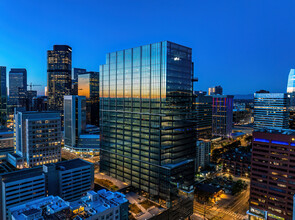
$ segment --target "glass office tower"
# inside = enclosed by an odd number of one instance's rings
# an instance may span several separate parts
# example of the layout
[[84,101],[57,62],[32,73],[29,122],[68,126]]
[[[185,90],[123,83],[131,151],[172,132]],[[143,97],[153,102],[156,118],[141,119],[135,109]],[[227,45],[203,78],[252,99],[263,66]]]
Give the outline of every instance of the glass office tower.
[[81,74],[86,73],[86,69],[77,68],[73,68],[73,72],[72,85],[72,95],[78,95],[78,78],[79,74]]
[[213,98],[212,109],[212,136],[230,137],[232,132],[233,124],[233,97],[235,96],[227,95],[213,95],[212,98]]
[[98,115],[99,109],[99,72],[94,72],[90,72],[82,73],[78,75],[78,95],[81,96],[85,96],[86,98],[86,116],[87,124],[89,124],[99,126],[99,113]]
[[268,128],[287,129],[289,128],[289,113],[290,99],[287,94],[283,93],[254,93],[254,129]]
[[66,95],[70,95],[72,90],[71,67],[72,69],[72,50],[70,46],[64,45],[54,45],[53,50],[47,50],[47,74],[48,102],[48,106],[50,110],[56,110],[63,111],[64,97]]
[[195,129],[192,120],[192,68],[192,52],[190,48],[166,41],[106,54],[106,64],[100,66],[100,115],[101,137],[101,158],[100,165],[101,171],[148,193],[150,197],[164,203],[170,207],[180,189],[188,192],[193,190],[194,177],[195,138]]
[[79,136],[85,132],[86,126],[86,100],[85,96],[81,96],[71,95],[69,96],[64,96],[64,145],[67,147],[72,148],[76,148],[78,144]]
[[2,66],[0,66],[0,127],[6,125],[7,107],[7,94],[6,77],[6,67]]
[[9,104],[13,107],[25,107],[26,102],[27,82],[27,70],[23,68],[12,68],[9,73]]

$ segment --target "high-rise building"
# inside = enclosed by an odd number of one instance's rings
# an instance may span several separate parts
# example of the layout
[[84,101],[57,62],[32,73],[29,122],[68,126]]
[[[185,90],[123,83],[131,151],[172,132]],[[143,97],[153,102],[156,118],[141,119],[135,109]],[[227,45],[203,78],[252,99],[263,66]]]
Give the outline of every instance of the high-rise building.
[[290,110],[289,115],[289,129],[291,129],[295,130],[295,111],[294,110]]
[[17,205],[24,204],[35,199],[41,198],[46,196],[45,181],[45,176],[42,171],[42,167],[37,167],[39,168],[25,169],[18,171],[7,173],[1,174],[0,177],[1,196],[0,203],[0,219],[9,219],[8,212],[9,208],[13,207]]
[[208,88],[208,95],[223,95],[223,88],[220,86],[214,86],[216,87],[212,87]]
[[64,96],[64,143],[66,147],[72,148],[76,148],[78,143],[79,136],[84,133],[84,132],[86,128],[86,100],[85,96]]
[[48,104],[49,110],[56,110],[63,111],[64,97],[66,95],[70,95],[72,90],[72,80],[71,76],[72,62],[72,48],[66,45],[54,45],[52,50],[47,50],[47,78],[48,100]]
[[86,72],[78,75],[78,95],[81,96],[85,96],[86,98],[86,120],[87,124],[91,124],[94,125],[99,126],[99,113],[98,115],[99,109],[99,72]]
[[295,192],[295,132],[287,129],[258,129],[253,134],[251,168],[250,202],[250,205],[248,213],[250,215],[250,219],[279,219],[292,220],[293,204],[293,196]]
[[29,111],[33,111],[34,109],[34,107],[33,98],[37,97],[37,91],[33,90],[28,90],[26,94],[26,110]]
[[72,87],[72,94],[70,95],[78,95],[78,78],[79,74],[81,74],[86,73],[86,69],[77,68],[73,68],[73,72]]
[[47,111],[48,109],[48,100],[46,96],[42,96],[38,97],[33,97],[33,110],[36,111]]
[[16,158],[20,157],[24,157],[24,162],[23,166],[18,168],[28,167],[32,167],[44,164],[50,163],[57,162],[61,160],[61,121],[59,112],[20,112],[22,111],[16,113],[14,117],[15,123],[15,146]]
[[229,95],[213,95],[212,112],[212,134],[216,136],[226,137],[230,136],[232,132],[233,122],[233,96]]
[[290,100],[290,108],[293,110],[295,110],[295,70],[293,69],[291,69],[289,73],[287,87],[287,92],[289,96]]
[[281,93],[254,93],[254,129],[265,128],[289,128],[289,98],[287,94]]
[[213,100],[212,96],[208,96],[203,93],[195,93],[194,96],[194,102],[193,104],[195,117],[196,125],[196,132],[197,138],[211,138],[212,136],[212,108]]
[[151,198],[159,200],[170,207],[173,201],[179,197],[175,196],[180,190],[193,191],[194,177],[195,143],[195,128],[192,119],[193,90],[192,81],[193,76],[192,59],[192,52],[190,48],[167,41],[161,42],[110,53],[106,57],[106,64],[100,66],[100,102],[101,156],[100,167],[101,171],[148,193]]
[[289,73],[287,87],[287,93],[291,93],[295,92],[295,69],[291,69]]
[[198,170],[207,166],[210,162],[210,158],[211,144],[210,140],[198,140],[196,143],[196,166]]
[[6,67],[2,66],[0,66],[0,127],[6,125],[7,115],[7,92]]
[[27,82],[27,70],[22,68],[23,69],[17,68],[12,68],[9,73],[9,104],[10,104],[12,108],[17,107],[26,107],[26,102]]

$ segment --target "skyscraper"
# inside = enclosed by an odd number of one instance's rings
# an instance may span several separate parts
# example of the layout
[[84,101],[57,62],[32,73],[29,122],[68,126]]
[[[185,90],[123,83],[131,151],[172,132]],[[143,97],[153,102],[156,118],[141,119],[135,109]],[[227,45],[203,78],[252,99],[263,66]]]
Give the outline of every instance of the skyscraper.
[[99,113],[98,115],[99,109],[99,72],[88,72],[86,73],[80,73],[78,76],[78,95],[81,96],[85,96],[86,98],[86,114],[87,124],[89,124],[99,126]]
[[70,95],[72,90],[72,81],[71,77],[72,61],[72,50],[70,46],[64,45],[54,45],[52,50],[47,50],[47,78],[48,100],[48,104],[49,110],[56,110],[63,111],[64,97],[66,95]]
[[2,66],[0,66],[0,127],[6,125],[7,115],[7,94],[6,77],[6,67]]
[[287,86],[287,93],[291,93],[295,92],[295,70],[293,69],[291,69],[289,73],[288,81]]
[[81,74],[86,73],[86,69],[76,68],[74,68],[73,71],[72,87],[72,95],[78,95],[78,78],[79,74]]
[[196,123],[196,130],[197,138],[209,138],[209,140],[212,136],[212,108],[213,100],[212,96],[208,96],[203,93],[198,93],[194,94],[194,103],[193,103],[195,119]]
[[33,90],[28,90],[26,94],[26,110],[29,111],[33,111],[34,109],[34,107],[33,98],[37,98],[37,91]]
[[251,168],[250,203],[249,201],[250,206],[248,214],[252,217],[248,219],[279,219],[292,220],[293,204],[293,198],[295,191],[295,133],[293,130],[285,129],[258,129],[253,134]]
[[73,148],[77,147],[79,136],[85,132],[86,126],[86,100],[85,96],[64,96],[64,143],[66,147]]
[[208,88],[208,95],[223,95],[223,88],[220,86],[214,86],[216,87],[212,87]]
[[106,64],[100,66],[100,103],[101,137],[101,156],[100,167],[101,171],[148,193],[151,198],[160,200],[169,207],[177,197],[178,190],[193,191],[195,167],[194,161],[196,148],[195,129],[192,120],[192,94],[193,90],[192,81],[192,52],[190,48],[167,41],[161,42],[110,53],[106,57]]
[[26,100],[27,84],[27,73],[26,69],[20,68],[12,68],[9,73],[9,103],[11,106],[12,107],[25,107]]
[[230,136],[232,132],[233,122],[233,96],[229,95],[213,95],[212,114],[212,134],[217,136],[228,137]]
[[24,157],[24,164],[20,165],[16,168],[31,167],[49,163],[57,162],[61,160],[61,121],[59,112],[17,112],[15,116],[15,149],[16,153],[15,158]]
[[289,73],[288,81],[287,86],[287,92],[290,98],[290,106],[292,110],[295,110],[295,70],[293,69],[291,69]]
[[289,99],[287,94],[281,93],[254,93],[254,127],[255,129],[262,128],[289,128]]

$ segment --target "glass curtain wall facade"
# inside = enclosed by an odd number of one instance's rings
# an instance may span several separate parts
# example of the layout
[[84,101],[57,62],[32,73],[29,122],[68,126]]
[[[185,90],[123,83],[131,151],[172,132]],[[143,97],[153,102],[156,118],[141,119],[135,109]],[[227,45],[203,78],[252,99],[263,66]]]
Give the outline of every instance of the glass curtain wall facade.
[[67,147],[72,148],[76,148],[78,144],[79,136],[85,132],[86,126],[86,98],[83,96],[77,96],[71,95],[73,96],[65,96],[64,99],[64,145]]
[[54,45],[53,50],[47,50],[47,76],[48,100],[48,104],[49,110],[56,110],[63,111],[64,95],[70,95],[72,90],[71,67],[72,69],[72,50],[70,46],[64,45]]
[[151,198],[156,199],[170,206],[175,198],[179,188],[189,191],[193,189],[194,180],[195,130],[192,118],[192,49],[166,41],[152,44],[107,54],[106,59],[106,64],[100,66],[100,116],[101,138],[101,158],[100,165],[101,171],[120,180],[128,183],[140,190],[147,192]]
[[254,93],[254,129],[265,128],[282,128],[289,129],[289,110],[290,100],[287,94],[283,93]]
[[196,132],[197,138],[201,138],[210,139],[212,136],[212,108],[213,100],[212,96],[208,96],[204,94],[194,94],[194,101],[193,105],[194,109],[194,113],[196,124]]
[[0,127],[6,125],[7,115],[7,94],[6,77],[6,67],[2,66],[0,66]]
[[88,72],[83,74],[79,74],[78,79],[78,89],[79,87],[78,94],[80,96],[85,96],[86,98],[86,114],[87,124],[89,124],[99,126],[99,113],[98,115],[99,109],[99,72]]
[[73,68],[73,72],[72,87],[72,95],[78,95],[78,78],[79,74],[81,74],[86,73],[86,69],[77,68]]
[[12,68],[9,73],[9,104],[13,107],[25,107],[26,100],[27,84],[27,71],[26,69]]

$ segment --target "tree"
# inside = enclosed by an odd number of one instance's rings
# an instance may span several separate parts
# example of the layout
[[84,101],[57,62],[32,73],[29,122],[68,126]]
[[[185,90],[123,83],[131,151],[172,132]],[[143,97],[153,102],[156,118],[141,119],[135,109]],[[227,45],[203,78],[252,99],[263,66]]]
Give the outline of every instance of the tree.
[[243,190],[245,189],[245,182],[244,184],[242,180],[239,180],[233,184],[232,190],[232,194],[235,195],[239,193]]

